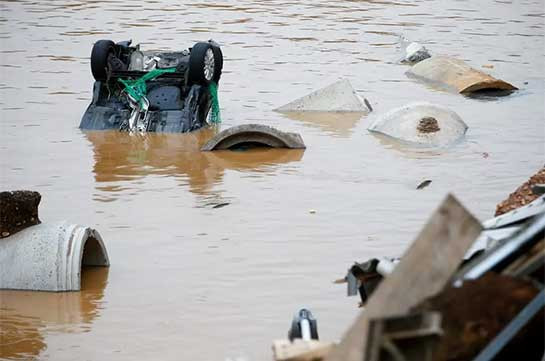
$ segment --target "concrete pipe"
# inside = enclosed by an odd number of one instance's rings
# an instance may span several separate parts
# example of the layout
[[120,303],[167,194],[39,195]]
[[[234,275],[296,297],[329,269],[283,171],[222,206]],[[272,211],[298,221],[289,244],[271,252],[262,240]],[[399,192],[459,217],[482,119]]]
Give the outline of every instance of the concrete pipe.
[[9,237],[0,240],[0,264],[2,269],[0,273],[0,289],[9,289],[47,291],[79,291],[81,287],[81,278],[82,266],[109,266],[109,259],[101,237],[97,231],[88,227],[61,222],[54,224],[41,224],[28,228]]
[[368,130],[372,132],[380,133],[409,144],[427,147],[436,147],[447,146],[456,142],[463,138],[468,128],[458,114],[447,108],[438,105],[422,102],[408,104],[399,108],[393,109],[377,119],[369,126]]
[[200,150],[204,151],[223,150],[236,148],[247,144],[277,148],[304,149],[305,145],[301,136],[296,133],[283,132],[269,126],[254,124],[246,124],[242,125],[236,126],[227,129],[221,132],[207,142]]

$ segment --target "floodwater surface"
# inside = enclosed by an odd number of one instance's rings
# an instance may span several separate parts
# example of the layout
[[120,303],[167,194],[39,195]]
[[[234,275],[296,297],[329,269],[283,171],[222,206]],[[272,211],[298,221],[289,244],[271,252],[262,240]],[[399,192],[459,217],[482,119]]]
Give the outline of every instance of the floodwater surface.
[[[56,294],[0,290],[0,359],[84,360],[270,360],[272,340],[285,337],[293,314],[301,307],[309,307],[317,317],[320,336],[325,340],[338,340],[356,316],[358,299],[346,297],[345,287],[331,282],[344,275],[351,263],[377,256],[400,256],[443,198],[451,191],[481,220],[493,216],[495,205],[545,163],[544,1],[309,1],[129,1],[23,0],[0,2],[0,184],[2,190],[29,189],[41,192],[40,218],[46,223],[64,219],[99,229],[107,247],[112,267],[84,271],[83,292]],[[136,137],[117,132],[82,132],[77,126],[93,94],[89,55],[96,39],[133,40],[147,50],[182,50],[210,37],[221,44],[225,59],[219,94],[223,121],[219,129],[246,123],[260,123],[301,134],[307,145],[306,151],[260,150],[237,152],[199,153],[199,146],[220,130],[212,128],[184,135],[150,134]],[[470,98],[431,87],[405,76],[406,66],[397,64],[399,34],[422,43],[434,54],[452,55],[521,88],[507,97]],[[411,149],[365,130],[378,115],[413,101],[427,101],[453,108],[469,126],[465,140],[449,148],[436,150]],[[271,109],[346,77],[375,110],[367,116],[348,114],[278,114]],[[415,189],[425,179],[433,180],[427,188]]]

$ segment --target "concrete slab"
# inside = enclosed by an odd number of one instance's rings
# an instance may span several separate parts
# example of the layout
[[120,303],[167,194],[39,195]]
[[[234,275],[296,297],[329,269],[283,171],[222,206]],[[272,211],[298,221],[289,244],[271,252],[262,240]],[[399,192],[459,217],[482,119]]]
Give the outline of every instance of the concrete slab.
[[444,56],[434,56],[419,62],[406,72],[407,75],[419,79],[444,86],[460,93],[470,93],[485,90],[500,90],[509,91],[518,90],[515,86],[504,81],[493,77],[485,73],[471,67],[462,60]]
[[366,113],[370,112],[369,102],[358,95],[350,83],[347,79],[342,79],[324,88],[320,89],[280,107],[274,110],[280,112],[304,112],[308,111],[317,112],[357,112]]
[[373,132],[380,133],[407,143],[428,147],[447,146],[461,139],[465,134],[468,127],[459,116],[453,111],[447,108],[434,104],[422,102],[409,104],[392,110],[377,119],[369,126],[368,131]]
[[268,147],[279,148],[302,149],[306,148],[302,138],[299,134],[283,132],[269,126],[254,124],[246,124],[229,128],[221,132],[208,141],[201,149],[203,151],[224,150],[238,147],[246,145],[259,145]]
[[79,291],[81,287],[81,276],[82,266],[109,266],[109,261],[105,246],[99,233],[94,229],[64,222],[53,224],[39,224],[23,230],[9,237],[0,240],[0,263],[2,267],[0,274],[0,289],[9,289],[47,291]]

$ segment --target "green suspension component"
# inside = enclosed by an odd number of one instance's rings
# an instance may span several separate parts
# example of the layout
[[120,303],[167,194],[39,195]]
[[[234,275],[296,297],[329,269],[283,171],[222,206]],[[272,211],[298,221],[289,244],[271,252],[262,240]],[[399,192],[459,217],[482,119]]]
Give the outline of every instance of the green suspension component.
[[[168,68],[164,69],[155,69],[148,72],[141,77],[135,80],[128,80],[118,79],[118,81],[124,85],[126,91],[140,106],[144,106],[142,99],[147,95],[146,81],[152,80],[165,73],[172,73],[176,71],[176,68]],[[209,119],[211,123],[216,124],[221,122],[218,92],[218,84],[214,82],[211,82],[208,87],[209,92],[212,100],[210,117]]]
[[211,123],[216,124],[221,122],[220,111],[219,103],[218,90],[218,84],[212,81],[209,85],[209,90],[212,102],[211,109],[211,111],[209,119]]
[[143,107],[142,99],[147,95],[146,81],[152,80],[165,73],[172,73],[176,71],[176,68],[168,68],[164,69],[155,69],[148,72],[141,77],[135,80],[124,80],[120,78],[117,80],[125,86],[125,91],[137,102]]

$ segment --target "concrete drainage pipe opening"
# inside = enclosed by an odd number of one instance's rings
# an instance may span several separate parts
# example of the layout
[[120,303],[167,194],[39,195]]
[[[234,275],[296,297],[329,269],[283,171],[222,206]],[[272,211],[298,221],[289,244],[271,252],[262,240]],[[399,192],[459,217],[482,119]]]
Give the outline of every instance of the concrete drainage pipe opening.
[[79,291],[81,287],[82,266],[95,266],[108,267],[109,263],[108,255],[100,234],[92,228],[62,222],[55,224],[41,224],[26,229],[2,240],[0,244],[0,264],[2,264],[3,270],[0,275],[0,289],[10,289],[48,291]]

